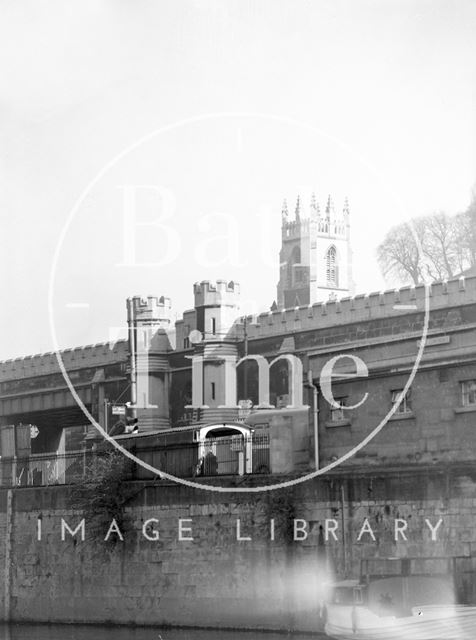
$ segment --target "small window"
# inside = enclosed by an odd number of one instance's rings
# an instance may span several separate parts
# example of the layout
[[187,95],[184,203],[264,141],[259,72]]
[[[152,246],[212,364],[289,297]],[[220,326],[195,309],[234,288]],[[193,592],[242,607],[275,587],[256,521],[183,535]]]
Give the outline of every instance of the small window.
[[212,317],[211,321],[211,325],[212,335],[215,335],[216,333],[216,318],[214,317]]
[[186,349],[190,348],[190,341],[189,337],[185,337],[183,341],[183,348]]
[[[401,401],[396,411],[397,414],[404,414],[412,412],[411,389],[409,389]],[[403,393],[403,389],[391,390],[391,396],[392,406],[398,403]]]
[[143,330],[143,345],[145,349],[148,349],[149,345],[149,334],[147,330]]
[[215,400],[215,384],[213,381],[211,384],[211,394],[212,400]]
[[462,395],[462,402],[463,406],[476,406],[476,380],[469,380],[461,383]]
[[347,406],[347,398],[343,397],[334,399],[340,406],[339,408],[335,407],[331,407],[330,416],[331,422],[337,422],[342,421],[347,419],[347,416],[345,414],[345,410],[343,407]]

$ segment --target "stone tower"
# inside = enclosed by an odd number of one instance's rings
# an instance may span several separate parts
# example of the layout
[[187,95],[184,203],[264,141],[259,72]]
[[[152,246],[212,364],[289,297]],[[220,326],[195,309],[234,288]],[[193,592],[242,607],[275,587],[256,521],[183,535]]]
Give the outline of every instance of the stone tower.
[[168,353],[171,349],[167,332],[171,321],[171,303],[170,298],[150,296],[145,297],[135,296],[127,300],[131,381],[131,395],[134,414],[138,418],[140,431],[144,431],[169,427],[169,372]]
[[314,195],[312,195],[309,211],[305,212],[299,195],[296,203],[294,219],[290,219],[286,200],[282,208],[282,241],[280,253],[280,276],[277,288],[277,305],[279,309],[311,304],[353,294],[354,287],[352,277],[352,255],[350,241],[349,205],[346,198],[342,210],[336,212],[330,195],[323,213]]
[[[214,283],[203,281],[194,285],[196,327],[202,338],[195,346],[192,362],[192,403],[194,407],[220,408],[236,408],[236,375],[235,364],[237,357],[237,341],[235,321],[239,308],[239,300],[240,288],[238,283],[219,280]],[[220,417],[218,413],[213,417]]]

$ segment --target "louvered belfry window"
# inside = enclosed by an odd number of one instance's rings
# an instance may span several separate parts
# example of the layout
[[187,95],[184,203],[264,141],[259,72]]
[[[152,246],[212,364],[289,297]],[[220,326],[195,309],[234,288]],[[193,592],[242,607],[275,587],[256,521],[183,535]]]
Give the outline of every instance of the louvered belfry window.
[[337,261],[336,248],[332,245],[328,250],[326,256],[326,276],[327,284],[331,286],[338,286],[337,269]]

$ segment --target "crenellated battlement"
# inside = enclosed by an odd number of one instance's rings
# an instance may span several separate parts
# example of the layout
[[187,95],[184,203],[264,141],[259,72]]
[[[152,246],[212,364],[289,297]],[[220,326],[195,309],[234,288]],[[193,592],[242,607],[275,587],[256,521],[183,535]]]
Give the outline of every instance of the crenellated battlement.
[[127,300],[127,304],[129,312],[135,321],[147,321],[162,322],[166,324],[170,323],[172,314],[171,303],[171,299],[164,296],[159,297],[155,296],[134,296]]
[[344,220],[331,221],[324,218],[316,220],[305,218],[298,221],[294,220],[283,223],[282,228],[282,236],[284,240],[289,239],[298,239],[305,235],[310,231],[316,235],[321,234],[346,238],[348,226]]
[[342,221],[337,221],[333,222],[328,220],[321,219],[317,224],[317,234],[326,234],[335,237],[340,237],[345,238],[347,233],[347,225]]
[[[60,350],[61,357],[67,371],[116,363],[127,359],[128,345],[127,340],[119,340],[113,343],[105,342]],[[56,352],[47,352],[28,356],[5,360],[0,362],[0,380],[17,379],[51,374],[60,372]]]
[[[419,285],[415,287],[410,286],[348,297],[342,299],[282,310],[266,312],[247,318],[247,339],[260,338],[298,331],[315,330],[359,322],[425,312],[425,286]],[[104,342],[60,351],[67,371],[128,361],[128,341],[119,340],[113,343]],[[430,313],[435,310],[446,308],[450,309],[476,303],[476,275],[432,284],[429,288]],[[0,361],[0,380],[18,379],[60,372],[55,352],[39,354]],[[206,281],[194,285],[194,293],[209,304],[213,301],[222,300],[222,295],[230,296],[234,303],[239,291],[238,283],[219,280],[216,285]],[[138,296],[130,299],[136,309],[146,314],[159,316],[171,306],[168,298],[150,296],[142,299]],[[193,328],[195,311],[190,310],[183,319]],[[236,325],[241,321],[233,315]],[[229,308],[230,313],[234,314],[236,310]]]
[[[293,331],[308,330],[340,325],[425,311],[425,285],[419,285],[415,287],[408,286],[400,288],[343,298],[339,300],[316,303],[311,305],[263,313],[259,314],[257,323],[250,322],[248,326],[248,339],[270,336]],[[476,276],[456,278],[447,282],[433,283],[429,288],[430,311],[440,308],[461,306],[467,304],[476,303]]]
[[238,307],[240,292],[240,287],[239,283],[233,281],[227,282],[226,280],[218,279],[215,284],[207,280],[194,284],[194,304],[195,308],[207,306],[217,307],[222,306],[227,306]]
[[283,221],[282,228],[282,233],[283,239],[289,238],[290,239],[298,238],[310,228],[315,227],[317,231],[316,221],[308,218],[306,218],[299,220],[291,220]]

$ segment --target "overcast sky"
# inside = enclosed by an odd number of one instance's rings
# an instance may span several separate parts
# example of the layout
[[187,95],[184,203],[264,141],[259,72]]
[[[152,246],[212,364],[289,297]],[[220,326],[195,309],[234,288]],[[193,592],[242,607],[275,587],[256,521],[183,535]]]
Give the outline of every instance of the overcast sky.
[[[472,1],[298,1],[294,0],[84,1],[0,1],[0,168],[2,339],[0,359],[51,350],[47,301],[52,259],[68,217],[74,212],[60,249],[53,283],[55,318],[61,345],[69,346],[107,340],[112,328],[125,323],[125,297],[140,293],[171,296],[175,314],[193,306],[192,282],[219,277],[240,281],[244,312],[266,310],[276,297],[281,203],[285,196],[292,207],[299,192],[306,203],[314,189],[322,206],[330,192],[340,208],[346,195],[350,199],[355,278],[359,293],[385,288],[375,263],[375,249],[389,228],[399,221],[439,209],[454,213],[466,208],[476,176],[476,3]],[[123,241],[132,185],[141,186],[136,199],[136,220],[146,225],[135,229],[134,243]],[[165,229],[149,224],[168,214]]]

